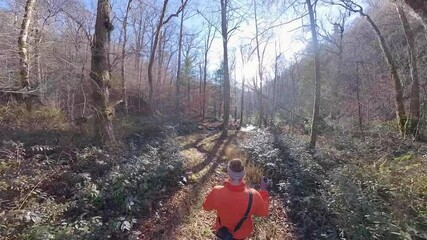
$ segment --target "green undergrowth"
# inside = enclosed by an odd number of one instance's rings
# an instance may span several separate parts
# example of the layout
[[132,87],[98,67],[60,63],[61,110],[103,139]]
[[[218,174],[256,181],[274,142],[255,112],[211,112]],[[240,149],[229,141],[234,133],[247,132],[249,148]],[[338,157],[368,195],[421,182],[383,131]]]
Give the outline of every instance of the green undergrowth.
[[20,141],[4,141],[0,146],[0,198],[2,202],[0,212],[0,239],[138,239],[140,233],[138,227],[144,216],[154,213],[160,199],[178,189],[180,185],[179,181],[184,172],[180,147],[176,139],[177,133],[187,131],[188,123],[172,122],[168,120],[150,119],[143,120],[131,119],[120,133],[119,146],[113,149],[102,148],[94,146],[64,150],[59,154],[27,157]]
[[427,148],[421,144],[402,140],[396,137],[390,136],[386,138],[369,138],[364,142],[342,136],[330,141],[323,139],[314,153],[307,150],[305,137],[266,132],[257,134],[247,145],[247,150],[253,162],[265,168],[268,175],[274,182],[273,191],[283,197],[283,203],[290,221],[295,225],[296,234],[302,239],[427,239],[427,157]]

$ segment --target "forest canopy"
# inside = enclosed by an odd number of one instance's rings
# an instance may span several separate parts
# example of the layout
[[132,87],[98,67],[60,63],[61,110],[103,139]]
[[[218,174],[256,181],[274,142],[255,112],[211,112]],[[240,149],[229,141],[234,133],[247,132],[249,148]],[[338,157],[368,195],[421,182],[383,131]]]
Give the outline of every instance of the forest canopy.
[[[139,238],[161,232],[166,236],[172,231],[182,239],[186,227],[155,230],[147,226],[160,219],[171,224],[175,221],[169,212],[189,188],[203,189],[223,176],[214,170],[235,156],[242,157],[252,172],[248,184],[257,184],[263,172],[275,181],[271,191],[279,202],[269,219],[261,224],[277,227],[276,235],[269,235],[260,228],[255,229],[257,239],[310,239],[317,238],[340,239],[426,239],[427,179],[426,173],[427,87],[427,0],[213,0],[1,0],[0,5],[0,205],[0,230],[6,239],[44,239],[48,235],[57,240],[77,235],[77,239],[100,239],[107,236],[119,239]],[[210,234],[195,232],[194,239],[205,239]],[[200,189],[188,198],[200,199]],[[209,215],[194,221],[206,222]],[[180,205],[185,216],[192,215]]]

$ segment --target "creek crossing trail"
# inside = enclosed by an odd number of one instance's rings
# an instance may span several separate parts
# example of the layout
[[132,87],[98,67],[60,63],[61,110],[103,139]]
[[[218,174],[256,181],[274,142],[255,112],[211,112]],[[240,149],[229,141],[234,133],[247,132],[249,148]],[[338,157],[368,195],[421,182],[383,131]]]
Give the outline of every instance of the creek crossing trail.
[[[250,131],[232,131],[227,138],[221,140],[219,132],[200,131],[201,132],[184,136],[179,136],[178,140],[182,146],[181,154],[185,157],[186,179],[186,185],[158,203],[158,207],[148,219],[144,220],[140,229],[141,233],[141,239],[154,240],[177,239],[215,239],[212,229],[215,217],[215,212],[207,212],[202,209],[202,204],[206,195],[216,185],[222,185],[226,177],[226,163],[233,158],[240,158],[247,163],[246,155],[243,150],[243,144],[251,135]],[[270,196],[270,207],[268,217],[264,218],[254,217],[254,233],[250,239],[278,239],[282,240],[291,239],[298,239],[293,235],[292,224],[287,219],[283,206],[283,201],[276,196]],[[246,181],[249,186],[254,187],[262,175],[262,170],[248,164]]]

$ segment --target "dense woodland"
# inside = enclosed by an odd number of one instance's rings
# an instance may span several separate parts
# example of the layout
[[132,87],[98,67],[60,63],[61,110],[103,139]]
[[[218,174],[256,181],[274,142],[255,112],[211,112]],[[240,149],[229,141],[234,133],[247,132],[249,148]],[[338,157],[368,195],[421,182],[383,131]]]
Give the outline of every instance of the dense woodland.
[[297,0],[293,1],[217,0],[0,0],[0,239],[212,239],[211,227],[214,216],[202,211],[200,205],[207,190],[224,179],[224,163],[235,157],[243,158],[248,169],[247,184],[256,187],[262,174],[272,178],[270,216],[257,222],[253,239],[427,239],[427,61],[427,0]]

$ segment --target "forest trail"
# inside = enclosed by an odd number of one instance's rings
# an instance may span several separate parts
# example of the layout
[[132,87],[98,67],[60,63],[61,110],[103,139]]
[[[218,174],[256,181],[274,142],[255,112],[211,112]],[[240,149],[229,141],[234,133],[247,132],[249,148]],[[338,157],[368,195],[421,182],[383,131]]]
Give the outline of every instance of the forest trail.
[[[185,136],[178,137],[183,149],[181,154],[186,158],[185,166],[187,170],[187,184],[168,198],[158,203],[158,210],[142,223],[141,232],[141,239],[216,239],[211,229],[215,218],[215,212],[207,212],[202,209],[202,204],[205,197],[212,187],[222,184],[226,177],[225,168],[227,161],[237,157],[246,160],[245,152],[244,154],[242,144],[250,135],[250,133],[240,132],[231,133],[226,139],[219,139],[219,133],[202,132]],[[293,236],[292,229],[292,224],[287,221],[286,213],[282,207],[282,201],[276,196],[270,196],[270,210],[268,218],[254,218],[255,224],[254,235],[249,239],[297,239]],[[247,182],[249,186],[253,187],[262,174],[261,170],[252,166],[247,166]]]

